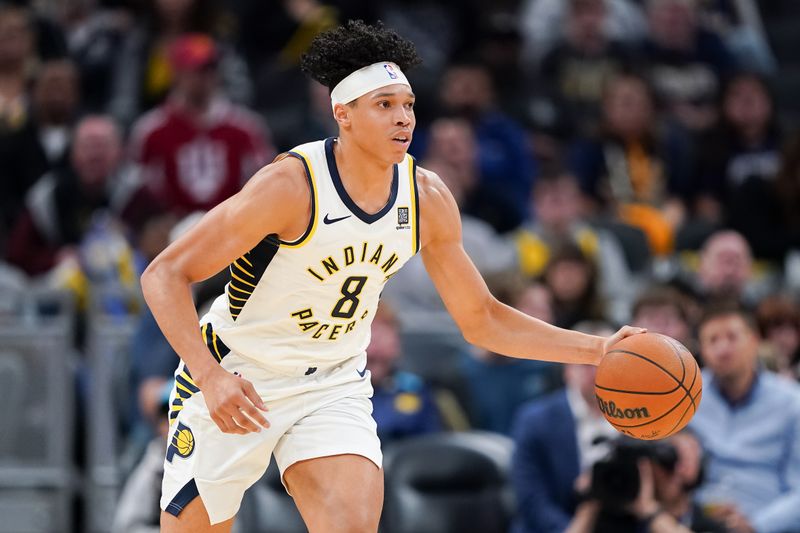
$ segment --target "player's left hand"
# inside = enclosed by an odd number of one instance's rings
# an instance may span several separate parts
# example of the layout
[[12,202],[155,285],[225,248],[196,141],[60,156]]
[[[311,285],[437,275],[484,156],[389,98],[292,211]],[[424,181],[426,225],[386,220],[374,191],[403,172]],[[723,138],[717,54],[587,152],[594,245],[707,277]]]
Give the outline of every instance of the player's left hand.
[[626,325],[621,328],[614,334],[606,338],[603,347],[603,356],[607,353],[613,345],[625,338],[630,336],[647,332],[646,328],[635,327]]

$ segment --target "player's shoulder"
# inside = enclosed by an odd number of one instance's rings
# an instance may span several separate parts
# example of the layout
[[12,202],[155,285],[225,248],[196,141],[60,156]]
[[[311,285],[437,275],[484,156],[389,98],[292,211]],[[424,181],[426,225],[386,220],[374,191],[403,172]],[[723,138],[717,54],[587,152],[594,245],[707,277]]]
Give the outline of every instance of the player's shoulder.
[[289,201],[302,199],[308,196],[308,188],[305,168],[302,162],[288,153],[288,151],[280,154],[270,163],[258,170],[245,186],[245,190],[249,189],[251,194],[262,195],[278,195],[283,200]]
[[437,209],[444,209],[449,206],[455,206],[455,201],[451,193],[441,178],[433,171],[417,165],[416,170],[416,183],[419,199],[421,209],[426,209],[430,212],[441,212]]
[[443,181],[434,171],[417,166],[416,173],[416,182],[418,197],[418,205],[420,220],[420,235],[422,248],[434,240],[448,240],[452,238],[460,239],[461,224],[458,206],[452,194]]

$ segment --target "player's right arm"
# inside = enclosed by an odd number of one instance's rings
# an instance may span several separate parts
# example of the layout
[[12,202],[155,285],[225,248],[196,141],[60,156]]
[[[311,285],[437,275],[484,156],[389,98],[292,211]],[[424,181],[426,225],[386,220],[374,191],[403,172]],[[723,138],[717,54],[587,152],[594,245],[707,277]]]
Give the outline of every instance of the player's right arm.
[[204,395],[211,417],[224,433],[244,433],[260,430],[248,417],[268,428],[267,422],[257,409],[267,410],[251,383],[224,370],[209,352],[200,334],[198,317],[191,293],[191,285],[215,275],[254,247],[267,235],[276,234],[283,240],[293,240],[305,231],[310,217],[310,192],[302,164],[294,158],[287,157],[261,169],[238,193],[209,211],[202,219],[155,258],[142,275],[141,282],[145,299],[167,340],[189,369],[193,379]]

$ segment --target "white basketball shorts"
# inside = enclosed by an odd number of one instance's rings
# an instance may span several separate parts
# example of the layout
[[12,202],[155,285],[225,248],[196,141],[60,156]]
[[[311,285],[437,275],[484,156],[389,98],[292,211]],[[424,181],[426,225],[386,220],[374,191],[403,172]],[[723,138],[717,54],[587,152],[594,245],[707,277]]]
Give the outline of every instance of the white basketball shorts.
[[372,391],[365,353],[328,369],[300,368],[284,371],[268,370],[230,351],[219,363],[230,372],[236,372],[253,384],[269,410],[263,413],[271,425],[268,429],[244,435],[223,433],[211,419],[202,393],[191,380],[182,363],[176,372],[176,387],[173,391],[170,434],[162,486],[161,509],[177,516],[198,494],[206,508],[212,525],[232,518],[238,511],[244,492],[262,476],[268,467],[271,454],[275,457],[282,478],[286,469],[297,461],[342,454],[356,454],[366,457],[381,468],[382,457],[370,400]]

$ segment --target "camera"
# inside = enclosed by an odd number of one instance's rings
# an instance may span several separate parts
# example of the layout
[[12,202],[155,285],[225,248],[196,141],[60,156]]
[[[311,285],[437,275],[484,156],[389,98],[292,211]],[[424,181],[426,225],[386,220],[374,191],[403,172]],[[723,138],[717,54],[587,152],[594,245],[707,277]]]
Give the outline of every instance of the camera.
[[638,467],[638,460],[644,458],[650,460],[669,471],[673,471],[677,462],[677,450],[669,443],[658,441],[643,441],[626,438],[621,438],[611,442],[611,450],[605,457],[594,464],[592,471],[592,479],[590,491],[590,496],[600,502],[602,508],[610,510],[622,511],[637,498],[640,488],[640,479]]

